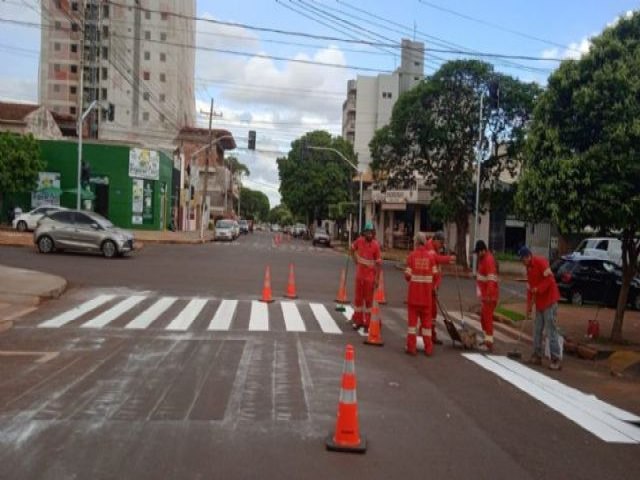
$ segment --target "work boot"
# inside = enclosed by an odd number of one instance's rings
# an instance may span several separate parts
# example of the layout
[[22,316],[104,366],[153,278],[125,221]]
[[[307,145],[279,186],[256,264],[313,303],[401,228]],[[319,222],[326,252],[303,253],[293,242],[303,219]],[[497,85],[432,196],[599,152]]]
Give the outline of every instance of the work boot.
[[560,364],[559,360],[552,360],[548,367],[549,369],[554,371],[558,371],[562,369],[561,362]]
[[542,365],[542,358],[536,354],[533,354],[530,358],[528,363],[532,365]]

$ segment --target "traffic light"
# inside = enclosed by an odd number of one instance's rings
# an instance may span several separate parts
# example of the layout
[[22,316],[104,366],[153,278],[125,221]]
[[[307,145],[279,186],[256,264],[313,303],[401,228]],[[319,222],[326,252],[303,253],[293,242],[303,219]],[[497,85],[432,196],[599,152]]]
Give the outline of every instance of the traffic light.
[[81,183],[84,185],[88,185],[90,181],[91,174],[90,165],[83,161],[81,165]]
[[256,132],[252,130],[248,132],[248,149],[251,150],[255,150],[256,146]]
[[107,117],[109,121],[113,122],[115,117],[115,106],[113,103],[109,103]]

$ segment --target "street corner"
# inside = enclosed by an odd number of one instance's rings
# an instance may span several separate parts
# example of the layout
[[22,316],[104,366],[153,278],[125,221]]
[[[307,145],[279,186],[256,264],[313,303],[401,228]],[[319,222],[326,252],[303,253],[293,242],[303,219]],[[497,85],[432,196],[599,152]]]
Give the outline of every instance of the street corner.
[[45,300],[59,297],[64,293],[67,288],[67,280],[59,276],[37,271],[17,268],[0,265],[0,302],[5,304],[23,307],[35,307]]

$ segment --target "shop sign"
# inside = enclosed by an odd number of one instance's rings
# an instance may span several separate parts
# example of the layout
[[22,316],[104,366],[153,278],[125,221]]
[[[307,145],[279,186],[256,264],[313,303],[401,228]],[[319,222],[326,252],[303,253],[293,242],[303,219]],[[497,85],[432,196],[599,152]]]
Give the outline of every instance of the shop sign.
[[129,177],[134,178],[139,178],[151,180],[159,180],[159,156],[157,151],[147,149],[131,148],[129,155]]
[[144,180],[140,179],[133,179],[132,184],[132,224],[138,225],[143,223],[142,212],[143,214],[144,194]]
[[31,207],[36,208],[42,205],[51,205],[60,206],[60,173],[54,172],[38,172],[38,181],[36,191],[31,192]]

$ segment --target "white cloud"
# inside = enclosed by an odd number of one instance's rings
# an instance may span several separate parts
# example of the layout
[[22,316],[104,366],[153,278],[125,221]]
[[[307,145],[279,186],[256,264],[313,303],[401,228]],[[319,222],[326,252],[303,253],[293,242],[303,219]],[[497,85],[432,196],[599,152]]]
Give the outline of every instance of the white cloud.
[[0,99],[10,102],[31,103],[38,103],[38,89],[36,80],[32,79],[9,77],[0,77]]

